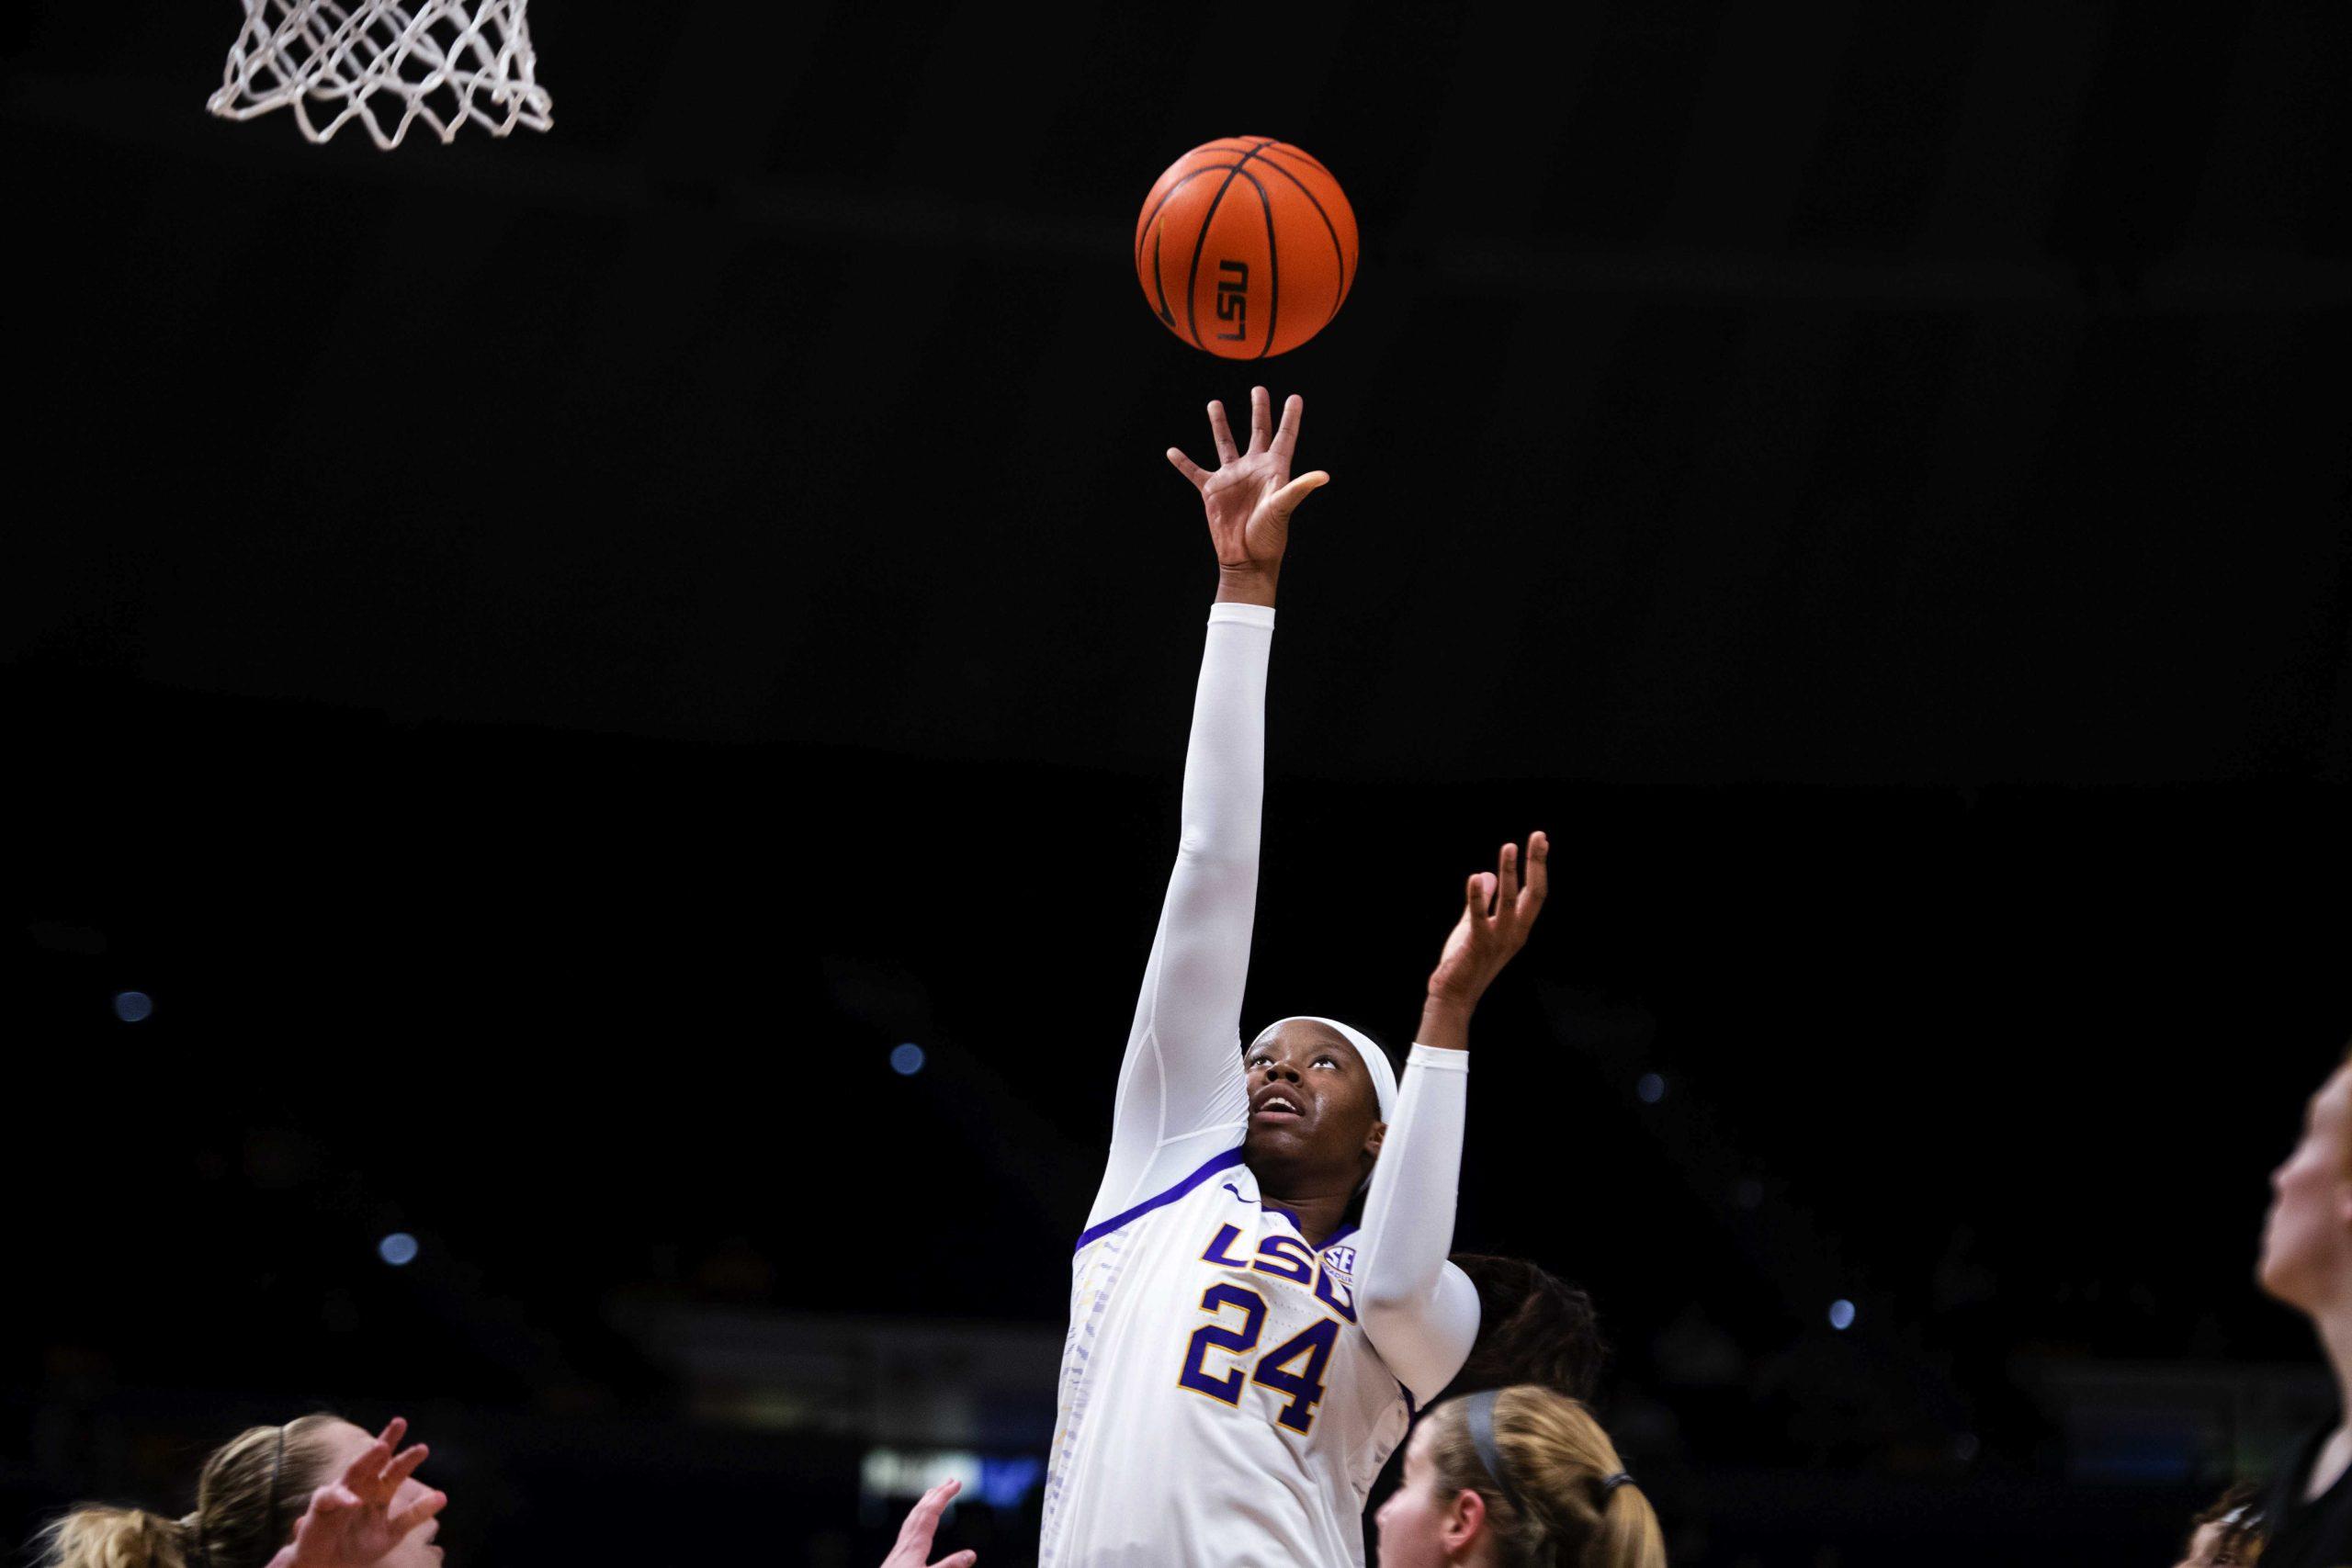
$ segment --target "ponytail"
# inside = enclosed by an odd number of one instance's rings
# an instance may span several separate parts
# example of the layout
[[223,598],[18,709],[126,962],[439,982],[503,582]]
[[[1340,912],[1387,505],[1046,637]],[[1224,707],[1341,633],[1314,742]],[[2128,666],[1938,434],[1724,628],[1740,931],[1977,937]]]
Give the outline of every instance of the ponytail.
[[173,1520],[141,1509],[83,1504],[44,1529],[36,1541],[42,1568],[193,1568],[193,1514],[187,1520]]
[[1611,1440],[1582,1404],[1545,1387],[1521,1385],[1449,1401],[1432,1409],[1430,1454],[1441,1496],[1469,1490],[1481,1494],[1500,1568],[1666,1568],[1662,1533],[1649,1500],[1623,1466]]
[[330,1465],[326,1435],[342,1418],[322,1412],[280,1426],[251,1427],[210,1454],[200,1472],[194,1512],[176,1521],[139,1508],[82,1504],[42,1529],[36,1540],[39,1568],[264,1568],[288,1540]]

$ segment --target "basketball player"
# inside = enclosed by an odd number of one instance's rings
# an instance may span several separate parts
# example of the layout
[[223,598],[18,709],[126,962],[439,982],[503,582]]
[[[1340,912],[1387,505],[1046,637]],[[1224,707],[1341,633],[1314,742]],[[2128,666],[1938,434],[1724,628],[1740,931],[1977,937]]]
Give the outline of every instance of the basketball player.
[[1447,1400],[1420,1420],[1407,1448],[1403,1483],[1377,1512],[1381,1568],[1663,1568],[1667,1558],[1653,1507],[1623,1466],[1609,1437],[1582,1404],[1547,1387],[1517,1385]]
[[[432,1541],[447,1495],[413,1479],[428,1451],[423,1444],[398,1450],[407,1424],[396,1416],[378,1438],[332,1414],[319,1413],[276,1427],[251,1427],[212,1453],[200,1472],[194,1511],[177,1520],[136,1508],[81,1505],[47,1527],[37,1540],[40,1568],[438,1568],[443,1551]],[[912,1508],[883,1568],[974,1568],[976,1553],[961,1551],[933,1566],[926,1562],[940,1517],[960,1484],[951,1480],[929,1491]]]
[[2352,1409],[2352,1051],[2308,1103],[2302,1134],[2292,1153],[2272,1174],[2274,1199],[2267,1220],[2258,1270],[2259,1284],[2268,1294],[2309,1317],[2327,1356],[2343,1398],[2337,1420],[2310,1434],[2290,1455],[2258,1506],[2262,1568],[2337,1568],[2352,1561],[2352,1423],[2345,1417]]
[[1518,1383],[1537,1383],[1578,1400],[1590,1400],[1607,1353],[1591,1299],[1586,1292],[1557,1278],[1532,1260],[1517,1257],[1454,1252],[1449,1259],[1469,1278],[1479,1299],[1479,1328],[1469,1356],[1445,1391],[1451,1396]]
[[428,1454],[423,1444],[397,1450],[407,1424],[396,1417],[378,1438],[331,1414],[316,1414],[277,1427],[252,1427],[213,1452],[200,1472],[194,1511],[175,1520],[135,1508],[81,1505],[42,1530],[39,1544],[45,1568],[435,1568],[442,1552],[432,1541],[447,1495],[414,1480],[412,1473]]
[[[1434,1397],[1461,1367],[1478,1326],[1477,1292],[1448,1261],[1466,1089],[1467,1022],[1481,993],[1523,942],[1544,896],[1545,838],[1533,836],[1524,887],[1515,844],[1500,850],[1497,872],[1470,877],[1463,911],[1430,978],[1419,1032],[1401,1089],[1385,1053],[1363,1032],[1326,1018],[1285,1018],[1242,1044],[1238,1027],[1254,916],[1263,750],[1262,710],[1276,589],[1293,511],[1329,474],[1290,475],[1304,405],[1294,396],[1275,429],[1267,391],[1254,388],[1249,448],[1236,448],[1220,403],[1207,409],[1219,467],[1212,474],[1172,448],[1167,457],[1201,493],[1219,569],[1186,761],[1181,841],[1120,1072],[1108,1166],[1078,1247],[1039,1561],[1042,1568],[1293,1567],[1362,1562],[1365,1491],[1408,1425],[1414,1401]],[[1347,1217],[1378,1161],[1359,1228]]]

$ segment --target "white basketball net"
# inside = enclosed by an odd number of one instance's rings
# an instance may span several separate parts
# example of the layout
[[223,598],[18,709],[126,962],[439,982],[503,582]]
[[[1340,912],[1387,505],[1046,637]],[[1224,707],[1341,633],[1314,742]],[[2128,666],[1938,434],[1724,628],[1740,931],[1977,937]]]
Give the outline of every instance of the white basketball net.
[[211,113],[241,121],[290,104],[304,136],[322,143],[356,117],[379,147],[390,150],[420,118],[447,143],[468,119],[502,137],[519,125],[544,131],[551,126],[551,99],[535,80],[535,62],[525,17],[526,0],[246,0],[246,19],[228,59],[222,87],[208,101]]

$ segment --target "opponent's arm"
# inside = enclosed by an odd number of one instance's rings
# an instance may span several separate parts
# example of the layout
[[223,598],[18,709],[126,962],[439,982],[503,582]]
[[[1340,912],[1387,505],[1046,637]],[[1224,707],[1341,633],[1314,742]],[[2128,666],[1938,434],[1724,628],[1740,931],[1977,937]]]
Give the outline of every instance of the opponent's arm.
[[945,1509],[960,1490],[960,1482],[952,1478],[931,1488],[914,1505],[906,1518],[893,1551],[884,1561],[881,1568],[974,1568],[978,1554],[970,1550],[958,1551],[933,1565],[929,1560],[934,1537]]
[[1219,570],[1194,707],[1183,787],[1180,842],[1121,1071],[1110,1158],[1089,1225],[1115,1214],[1194,1168],[1212,1153],[1208,1135],[1230,1134],[1246,1114],[1238,1028],[1253,923],[1262,791],[1264,694],[1276,590],[1292,513],[1305,495],[1329,479],[1320,470],[1292,479],[1290,469],[1303,416],[1303,398],[1291,397],[1276,430],[1266,389],[1252,390],[1252,432],[1247,451],[1237,449],[1220,402],[1207,407],[1220,467],[1207,472],[1173,447],[1166,455],[1201,494]]
[[1358,1248],[1356,1297],[1361,1325],[1390,1370],[1424,1404],[1443,1390],[1469,1356],[1479,1324],[1478,1296],[1470,1280],[1446,1258],[1451,1249],[1466,1110],[1468,1023],[1481,995],[1523,942],[1547,892],[1548,840],[1540,831],[1531,840],[1526,886],[1518,884],[1516,845],[1503,846],[1497,872],[1469,878],[1464,908],[1430,979],[1421,1022],[1371,1184]]

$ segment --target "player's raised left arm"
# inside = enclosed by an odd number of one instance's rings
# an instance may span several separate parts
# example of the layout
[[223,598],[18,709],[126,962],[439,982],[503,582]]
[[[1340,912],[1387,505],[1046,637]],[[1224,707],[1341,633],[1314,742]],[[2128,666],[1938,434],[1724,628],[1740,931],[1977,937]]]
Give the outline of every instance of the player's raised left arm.
[[1475,874],[1466,885],[1464,907],[1429,983],[1422,1020],[1371,1184],[1358,1250],[1356,1297],[1362,1325],[1391,1371],[1424,1404],[1437,1395],[1461,1369],[1475,1341],[1480,1316],[1476,1289],[1446,1257],[1451,1250],[1466,1113],[1469,1020],[1485,990],[1523,944],[1547,891],[1548,840],[1539,831],[1530,840],[1525,885],[1521,885],[1517,846],[1503,846],[1495,874]]

